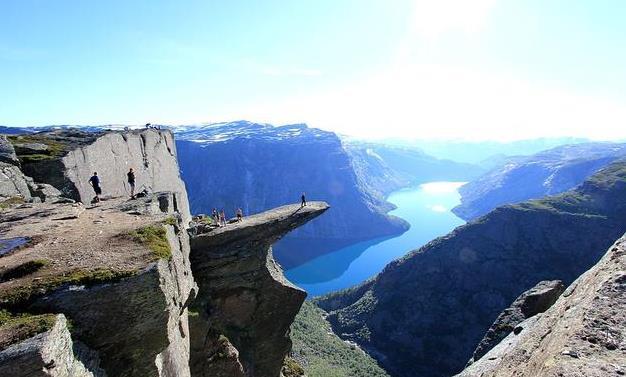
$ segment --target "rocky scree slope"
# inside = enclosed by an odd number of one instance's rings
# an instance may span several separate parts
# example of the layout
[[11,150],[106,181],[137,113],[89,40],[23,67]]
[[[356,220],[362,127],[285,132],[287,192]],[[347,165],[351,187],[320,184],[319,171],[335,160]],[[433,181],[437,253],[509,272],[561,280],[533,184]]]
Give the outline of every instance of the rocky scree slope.
[[[194,222],[189,229],[185,187],[178,175],[175,150],[168,149],[170,133],[152,130],[106,133],[80,138],[75,131],[62,130],[72,135],[67,141],[58,132],[32,135],[52,153],[32,158],[31,149],[16,149],[21,163],[39,172],[39,160],[62,169],[39,177],[59,186],[66,193],[81,199],[78,178],[92,170],[102,171],[104,192],[110,194],[98,205],[88,207],[63,197],[54,202],[34,203],[12,202],[0,210],[0,375],[13,376],[31,375],[72,376],[202,376],[216,371],[232,377],[238,371],[250,376],[277,376],[289,347],[288,328],[304,297],[305,293],[287,283],[272,258],[269,245],[288,231],[324,212],[328,206],[317,202],[302,210],[282,208],[214,231]],[[147,166],[137,180],[151,183],[153,190],[163,190],[130,201],[122,188],[116,186],[118,172],[125,174],[127,167],[146,158]],[[255,317],[237,332],[242,308],[251,310]],[[193,271],[189,234],[199,239],[193,252],[197,269]],[[189,307],[201,289],[206,290],[195,305],[189,325]],[[218,350],[204,343],[198,348],[196,340],[214,342]],[[13,146],[27,141],[22,138],[11,140]],[[101,160],[109,161],[110,166],[98,166]],[[199,276],[200,289],[194,279],[194,273]],[[246,294],[251,292],[256,296],[252,302]],[[161,186],[163,176],[172,178]],[[214,263],[215,270],[205,268]],[[258,309],[245,304],[259,305]]]
[[386,235],[398,234],[409,228],[403,220],[384,214],[390,207],[382,198],[367,190],[361,183],[352,165],[352,161],[336,134],[300,125],[278,127],[242,121],[201,127],[193,127],[176,130],[178,149],[183,178],[188,188],[192,211],[196,213],[210,213],[213,207],[222,208],[230,214],[240,207],[247,213],[255,213],[298,200],[302,192],[306,192],[310,200],[323,197],[332,207],[328,215],[296,230],[275,247],[275,256],[286,269],[295,266],[322,254],[355,242]]
[[544,376],[548,377],[565,376],[618,376],[626,374],[626,237],[622,237],[610,248],[599,262],[570,285],[554,305],[545,312],[529,318],[517,326],[516,330],[482,358],[458,375],[468,377],[511,376]]
[[499,206],[561,193],[570,189],[581,183],[592,174],[616,160],[626,156],[626,144],[606,143],[584,143],[580,144],[561,146],[526,157],[510,157],[508,162],[490,171],[460,188],[461,198],[461,204],[453,209],[454,213],[466,220],[474,219],[487,213]]
[[355,288],[327,296],[316,302],[330,314],[328,318],[337,334],[358,343],[381,363],[390,374],[396,376],[446,376],[460,371],[489,327],[504,308],[523,292],[541,281],[559,279],[567,285],[598,261],[602,253],[626,229],[626,162],[620,160],[599,171],[574,190],[561,195],[498,208],[482,218],[463,226],[390,264],[377,277]]

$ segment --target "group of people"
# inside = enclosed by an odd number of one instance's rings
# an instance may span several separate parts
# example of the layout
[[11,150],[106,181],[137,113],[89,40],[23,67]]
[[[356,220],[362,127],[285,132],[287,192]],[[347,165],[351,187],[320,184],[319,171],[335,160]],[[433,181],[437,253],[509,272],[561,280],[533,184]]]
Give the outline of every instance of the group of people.
[[[95,203],[100,201],[100,196],[102,193],[102,189],[100,185],[100,179],[97,172],[94,172],[92,177],[88,180],[93,188],[96,195],[92,201]],[[212,218],[217,226],[226,226],[226,215],[223,209],[218,212],[216,208],[213,208],[212,213]],[[136,183],[135,174],[133,168],[130,168],[127,174],[127,180],[130,190],[130,195],[131,199],[135,199],[135,181]],[[236,211],[236,216],[237,222],[243,221],[243,210],[239,207]],[[301,207],[307,206],[306,195],[303,191],[301,198]]]
[[[100,179],[97,172],[93,172],[93,175],[90,177],[89,182],[93,189],[95,193],[95,197],[93,198],[92,202],[96,203],[100,201],[100,196],[102,193],[102,189],[100,185]],[[135,184],[136,180],[135,175],[133,168],[130,168],[127,174],[127,180],[130,190],[130,195],[131,199],[135,199],[136,195],[135,194]]]
[[[215,224],[221,227],[226,225],[226,215],[224,210],[223,209],[219,211],[215,208],[212,209],[212,214],[211,216]],[[240,223],[243,219],[243,211],[240,207],[236,211],[236,221]]]

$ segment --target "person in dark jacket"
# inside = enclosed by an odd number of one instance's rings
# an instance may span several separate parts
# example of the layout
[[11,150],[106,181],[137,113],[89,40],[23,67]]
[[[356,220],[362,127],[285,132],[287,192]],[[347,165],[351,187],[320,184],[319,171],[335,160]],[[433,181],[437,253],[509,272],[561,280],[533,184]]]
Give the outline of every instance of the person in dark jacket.
[[99,197],[102,193],[102,191],[100,185],[100,181],[96,171],[94,172],[92,177],[89,180],[89,182],[92,186],[96,195],[93,200],[94,202],[98,202],[100,201],[100,197]]
[[128,173],[127,174],[127,180],[130,187],[131,193],[131,199],[135,199],[135,176],[134,172],[132,168],[130,168]]
[[306,197],[306,193],[303,192],[301,196],[301,207],[305,207],[307,204]]

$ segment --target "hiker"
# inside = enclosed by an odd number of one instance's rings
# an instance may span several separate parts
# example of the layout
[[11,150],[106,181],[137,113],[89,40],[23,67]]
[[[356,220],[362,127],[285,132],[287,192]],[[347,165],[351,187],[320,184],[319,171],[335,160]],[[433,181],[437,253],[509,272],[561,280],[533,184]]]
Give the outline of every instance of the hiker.
[[128,173],[127,174],[127,180],[130,187],[131,193],[131,199],[135,199],[135,175],[133,169],[134,168],[130,168]]
[[240,222],[242,221],[243,216],[243,212],[241,208],[238,208],[236,213],[237,221]]
[[220,220],[222,224],[222,226],[226,226],[226,218],[225,211],[222,209],[220,213]]
[[99,202],[100,200],[100,196],[102,192],[100,185],[100,181],[96,171],[94,172],[92,177],[89,180],[89,182],[92,186],[96,195],[92,201],[93,202]]
[[306,193],[303,192],[301,196],[301,208],[306,206],[307,205],[306,198]]
[[220,226],[219,216],[217,211],[216,208],[213,208],[212,211],[212,217],[214,221],[214,223],[218,226]]

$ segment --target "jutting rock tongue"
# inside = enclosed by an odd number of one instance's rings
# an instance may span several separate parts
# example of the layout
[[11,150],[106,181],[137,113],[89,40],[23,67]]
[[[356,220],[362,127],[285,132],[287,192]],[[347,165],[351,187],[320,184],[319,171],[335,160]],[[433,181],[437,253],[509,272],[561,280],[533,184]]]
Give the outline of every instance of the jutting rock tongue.
[[330,207],[324,202],[313,202],[304,207],[297,205],[285,206],[246,218],[243,222],[201,233],[201,226],[191,229],[191,257],[193,274],[199,286],[199,294],[191,308],[190,324],[191,344],[191,376],[244,375],[262,377],[279,377],[283,361],[291,347],[289,329],[307,294],[286,280],[279,265],[273,259],[271,245],[290,231],[324,213]]

